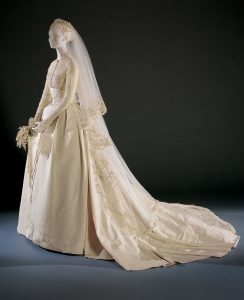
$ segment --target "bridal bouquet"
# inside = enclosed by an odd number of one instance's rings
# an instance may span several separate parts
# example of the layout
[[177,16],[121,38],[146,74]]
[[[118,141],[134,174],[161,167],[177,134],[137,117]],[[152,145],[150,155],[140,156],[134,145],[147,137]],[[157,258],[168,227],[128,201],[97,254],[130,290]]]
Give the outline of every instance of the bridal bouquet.
[[28,122],[28,126],[22,126],[18,128],[17,136],[16,137],[17,147],[22,148],[24,148],[25,151],[28,144],[29,138],[37,134],[32,128],[35,126],[35,119],[31,117]]

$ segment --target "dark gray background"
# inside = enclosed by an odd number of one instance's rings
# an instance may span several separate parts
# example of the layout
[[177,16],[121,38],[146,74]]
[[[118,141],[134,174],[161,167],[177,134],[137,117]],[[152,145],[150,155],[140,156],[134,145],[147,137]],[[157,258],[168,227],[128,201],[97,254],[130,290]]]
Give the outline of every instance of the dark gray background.
[[49,27],[54,18],[62,18],[71,22],[81,35],[86,45],[92,61],[99,86],[108,110],[104,117],[112,138],[131,170],[146,189],[154,195],[164,195],[172,193],[216,192],[229,193],[238,193],[242,191],[244,175],[244,126],[243,122],[244,104],[244,1],[142,1],[90,1],[11,1],[1,13],[1,135],[2,187],[2,191],[7,193],[6,199],[1,201],[1,206],[6,209],[19,206],[26,155],[24,151],[15,147],[15,138],[18,127],[26,124],[29,117],[34,115],[43,90],[47,69],[51,61],[56,58],[56,51],[50,48],[48,41],[48,33]]

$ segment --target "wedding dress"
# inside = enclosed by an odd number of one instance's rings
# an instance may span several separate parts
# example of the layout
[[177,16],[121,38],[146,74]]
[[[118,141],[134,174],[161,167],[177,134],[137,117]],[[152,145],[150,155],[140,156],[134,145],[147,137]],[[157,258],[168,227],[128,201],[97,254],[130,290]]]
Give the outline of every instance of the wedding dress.
[[152,197],[148,191],[139,183],[126,164],[112,140],[102,114],[106,113],[106,107],[102,106],[102,113],[94,116],[90,119],[89,123],[84,122],[84,116],[76,94],[79,70],[77,61],[67,52],[61,59],[52,61],[49,67],[43,92],[36,115],[43,120],[47,121],[49,125],[43,132],[32,137],[28,148],[19,213],[17,232],[44,248],[65,253],[79,254],[89,258],[111,260],[115,260],[126,270],[139,270],[161,266],[166,267],[179,263],[185,263],[202,259],[213,256],[221,257],[237,246],[240,237],[233,226],[220,218],[210,210],[202,206],[162,202]]

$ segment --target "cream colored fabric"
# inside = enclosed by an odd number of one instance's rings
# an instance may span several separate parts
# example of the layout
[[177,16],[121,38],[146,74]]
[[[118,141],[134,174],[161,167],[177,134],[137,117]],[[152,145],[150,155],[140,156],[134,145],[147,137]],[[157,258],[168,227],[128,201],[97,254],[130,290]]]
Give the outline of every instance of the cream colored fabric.
[[[206,258],[212,256],[220,257],[227,254],[232,248],[236,246],[240,238],[231,224],[221,219],[207,208],[199,206],[174,203],[161,202],[151,196],[135,178],[122,158],[111,138],[102,115],[93,118],[88,126],[82,123],[82,112],[75,95],[78,72],[77,64],[71,56],[67,54],[62,60],[52,62],[48,70],[44,90],[34,119],[44,121],[47,126],[44,132],[33,137],[31,151],[27,157],[26,166],[30,160],[33,171],[30,177],[26,167],[24,177],[17,231],[30,239],[35,243],[45,248],[65,253],[82,254],[88,257],[98,259],[115,259],[125,270],[139,270],[162,266],[167,267],[179,263],[185,263]],[[107,132],[104,136],[100,132]]]

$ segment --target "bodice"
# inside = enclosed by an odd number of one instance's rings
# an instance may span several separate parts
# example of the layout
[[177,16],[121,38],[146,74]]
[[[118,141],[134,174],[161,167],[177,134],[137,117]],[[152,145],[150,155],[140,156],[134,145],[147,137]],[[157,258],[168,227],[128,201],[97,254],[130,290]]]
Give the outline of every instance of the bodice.
[[49,67],[43,92],[35,117],[36,120],[41,120],[45,121],[42,126],[46,128],[51,125],[54,120],[71,104],[74,104],[78,102],[76,91],[79,72],[77,63],[70,54],[66,53],[62,59],[53,61]]
[[[50,86],[50,91],[52,100],[50,104],[58,104],[63,98],[65,94],[65,90],[63,89],[59,89],[51,87]],[[75,103],[79,103],[78,96],[77,98],[76,93],[73,100],[71,103],[73,102]]]
[[[51,66],[49,72],[49,85],[51,97],[51,104],[58,104],[63,98],[65,94],[66,84],[67,69],[68,69],[70,62],[66,53],[63,58],[64,59],[58,60],[56,60],[51,63]],[[70,102],[76,102],[75,98],[74,100]]]
[[52,101],[51,104],[57,104],[63,99],[65,92],[65,90],[63,89],[59,89],[51,87],[50,88],[50,92],[52,97]]

